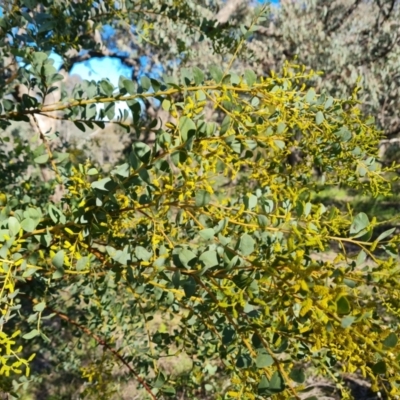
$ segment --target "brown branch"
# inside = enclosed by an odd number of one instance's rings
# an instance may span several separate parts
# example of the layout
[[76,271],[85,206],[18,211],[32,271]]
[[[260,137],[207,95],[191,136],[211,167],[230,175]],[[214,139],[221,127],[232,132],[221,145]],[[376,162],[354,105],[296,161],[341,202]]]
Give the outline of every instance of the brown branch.
[[400,37],[397,36],[390,44],[383,49],[379,54],[370,56],[360,60],[354,64],[356,65],[354,66],[368,65],[378,61],[378,60],[386,58],[394,49],[396,45],[400,43]]
[[389,131],[386,135],[385,133],[385,137],[391,139],[389,138],[393,138],[393,137],[398,135],[399,133],[400,135],[400,126],[397,127],[391,131]]
[[64,68],[69,73],[71,69],[74,64],[87,61],[93,58],[103,58],[107,57],[119,59],[123,64],[131,68],[136,68],[138,65],[138,59],[133,59],[128,56],[124,56],[119,54],[115,52],[109,51],[108,49],[104,49],[101,51],[97,51],[93,50],[86,52],[83,54],[79,54],[68,59],[68,64],[65,63],[61,68]]
[[[389,19],[390,16],[393,11],[396,1],[397,0],[391,0],[391,3],[388,10],[386,11],[385,12],[384,7],[381,3],[380,0],[376,0],[380,11],[383,15],[384,17],[380,24],[380,25]],[[376,30],[380,29],[379,28],[379,15],[378,15],[376,27]]]
[[[341,17],[337,23],[335,24],[329,29],[327,29],[327,34],[329,35],[333,33],[339,29],[343,24],[354,12],[357,8],[361,2],[361,0],[355,0],[355,1],[352,6],[350,6],[347,10]],[[329,14],[329,12],[328,11],[327,18]],[[326,23],[328,22],[327,20]]]

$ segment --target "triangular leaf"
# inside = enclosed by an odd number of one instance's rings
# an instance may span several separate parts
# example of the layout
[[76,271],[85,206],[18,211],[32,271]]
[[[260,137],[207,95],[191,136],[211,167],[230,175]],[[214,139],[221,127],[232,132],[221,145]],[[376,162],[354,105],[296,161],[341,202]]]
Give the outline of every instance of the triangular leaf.
[[57,269],[61,269],[62,268],[64,264],[64,260],[65,252],[64,250],[59,250],[56,254],[52,259],[52,263]]
[[383,344],[385,347],[392,348],[396,346],[398,341],[398,338],[396,334],[392,332],[387,336],[383,342]]
[[89,262],[89,257],[83,257],[79,259],[76,264],[76,270],[79,271],[85,270],[88,266]]
[[350,304],[348,300],[345,296],[343,296],[339,298],[336,303],[337,307],[337,311],[339,315],[348,314],[351,312],[351,308]]
[[125,79],[123,82],[124,87],[129,94],[132,95],[136,93],[136,86],[134,82],[128,79]]
[[256,364],[257,368],[265,368],[270,366],[274,364],[274,360],[263,348],[257,353]]
[[185,296],[190,298],[190,297],[194,295],[196,291],[196,282],[195,280],[191,275],[187,280],[183,282],[182,286],[184,290],[185,294]]
[[307,93],[305,97],[305,101],[308,103],[314,102],[313,101],[314,99],[316,94],[314,89],[312,88],[310,88]]
[[376,374],[385,374],[387,370],[386,364],[384,360],[378,362],[372,366],[372,371]]
[[306,377],[303,369],[296,367],[292,369],[289,375],[290,378],[294,381],[300,384],[304,383]]
[[233,328],[229,327],[225,327],[222,334],[222,342],[224,345],[228,345],[233,342],[236,336],[236,332]]
[[239,354],[236,360],[236,367],[239,368],[248,368],[251,366],[252,362],[252,360],[250,356],[246,354],[241,354],[240,356]]
[[269,389],[275,393],[278,393],[284,390],[285,386],[284,379],[283,379],[281,374],[279,371],[275,371],[272,376],[269,383]]

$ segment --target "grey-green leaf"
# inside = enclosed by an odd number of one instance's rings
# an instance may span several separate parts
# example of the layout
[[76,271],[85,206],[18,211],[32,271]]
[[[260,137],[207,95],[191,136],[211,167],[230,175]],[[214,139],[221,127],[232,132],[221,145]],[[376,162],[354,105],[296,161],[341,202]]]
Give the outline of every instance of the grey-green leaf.
[[190,298],[190,297],[194,295],[196,291],[196,282],[192,276],[190,276],[187,280],[183,282],[182,286],[184,290],[185,294],[185,296]]
[[21,226],[24,231],[29,232],[33,232],[37,224],[37,222],[31,218],[26,218],[21,222]]
[[196,126],[194,122],[189,118],[185,116],[183,116],[179,121],[179,127],[182,138],[182,139],[185,143],[189,138],[193,136],[196,130]]
[[339,298],[336,303],[337,307],[337,311],[339,315],[349,314],[351,312],[351,308],[350,304],[348,300],[345,296],[343,296]]
[[398,341],[398,338],[396,334],[392,332],[384,339],[383,344],[384,346],[389,348],[393,348],[397,345]]
[[240,240],[239,249],[244,256],[247,256],[254,252],[255,244],[255,240],[248,234],[243,234]]
[[275,371],[272,376],[269,385],[269,389],[272,391],[276,393],[283,391],[285,386],[284,380],[279,371]]
[[161,388],[163,386],[167,379],[163,372],[161,371],[159,371],[156,378],[154,384],[153,382],[153,387],[156,388]]
[[136,246],[135,250],[135,254],[138,259],[144,261],[148,261],[152,256],[152,252],[147,251],[143,246]]
[[46,53],[42,52],[36,52],[32,54],[32,58],[33,62],[37,64],[41,64],[46,60],[48,59],[48,55]]
[[309,103],[313,102],[314,99],[316,94],[314,89],[312,88],[310,88],[307,93],[305,97],[305,101]]
[[220,83],[223,77],[223,73],[219,66],[214,65],[209,68],[210,73],[212,77],[216,83]]
[[350,235],[354,235],[360,232],[369,226],[370,222],[368,217],[365,213],[361,212],[354,218],[350,228]]
[[180,261],[185,267],[189,267],[189,263],[194,259],[196,258],[196,254],[195,254],[191,251],[187,249],[182,249],[179,254],[178,256]]
[[215,232],[213,228],[208,228],[200,231],[199,232],[200,237],[205,240],[209,240],[213,238],[215,234]]
[[76,270],[79,271],[85,270],[87,268],[89,260],[89,258],[85,256],[86,257],[82,257],[77,261],[76,266]]
[[146,76],[142,76],[141,79],[140,78],[142,88],[146,91],[151,87],[151,80]]
[[39,156],[34,159],[34,162],[38,164],[43,164],[47,163],[48,159],[49,161],[49,156],[48,154],[44,154]]
[[108,96],[112,96],[114,89],[113,85],[108,81],[106,80],[102,80],[99,84],[104,93]]
[[244,203],[247,210],[251,210],[255,208],[257,204],[257,198],[255,195],[251,194],[244,196]]
[[207,269],[218,265],[219,263],[216,250],[209,250],[205,252],[201,254],[201,255],[199,258],[200,261],[202,261]]
[[259,214],[257,217],[258,223],[261,228],[263,228],[267,227],[269,223],[268,219],[265,215]]
[[389,236],[394,232],[395,232],[396,228],[392,228],[388,230],[379,235],[377,239],[375,240],[378,242],[382,241],[384,239]]
[[330,108],[333,104],[334,101],[333,97],[329,96],[325,103],[324,108],[325,110]]
[[8,224],[9,232],[11,236],[16,236],[19,232],[21,228],[21,226],[19,222],[16,217],[11,216],[8,220]]
[[107,191],[110,190],[105,187],[108,183],[112,181],[111,178],[108,177],[94,182],[92,182],[91,187],[97,189],[105,191]]
[[294,381],[300,384],[304,383],[306,377],[305,376],[304,370],[302,368],[294,367],[291,371],[289,375],[290,378]]
[[40,334],[40,332],[36,329],[34,329],[32,330],[28,333],[24,335],[23,334],[23,338],[28,340],[32,339]]
[[46,303],[45,302],[41,302],[37,304],[33,307],[34,311],[38,312],[42,312],[45,308],[46,307]]
[[248,85],[251,86],[253,86],[255,82],[256,84],[257,78],[257,77],[253,70],[246,70],[244,74],[244,76]]
[[198,207],[203,207],[209,204],[211,198],[210,193],[209,193],[205,190],[198,190],[195,195],[195,205]]
[[265,368],[270,366],[274,364],[274,361],[272,357],[262,348],[263,349],[260,349],[257,355],[256,362],[257,369],[258,368]]
[[316,124],[319,125],[325,120],[324,114],[320,111],[318,111],[316,115],[315,120]]
[[352,316],[347,316],[343,318],[342,319],[341,324],[342,328],[346,329],[347,328],[351,326],[356,319],[356,317]]
[[202,71],[197,67],[193,67],[192,71],[193,73],[193,77],[196,85],[200,85],[204,80],[204,75],[203,71]]
[[129,94],[132,95],[136,93],[136,87],[134,82],[130,80],[126,79],[123,82],[124,87]]
[[52,263],[57,269],[61,269],[62,268],[64,264],[64,260],[65,252],[64,250],[59,250],[56,254],[52,259]]

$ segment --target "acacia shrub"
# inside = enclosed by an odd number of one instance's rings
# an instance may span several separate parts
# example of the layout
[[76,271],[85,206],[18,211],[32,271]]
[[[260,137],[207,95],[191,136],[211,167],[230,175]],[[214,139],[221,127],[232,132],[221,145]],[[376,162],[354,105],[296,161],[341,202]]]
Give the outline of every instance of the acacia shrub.
[[[118,379],[112,374],[117,366],[127,371],[120,379],[134,381],[152,398],[175,395],[175,383],[161,367],[160,361],[180,351],[194,361],[190,376],[196,386],[208,380],[206,365],[215,361],[230,380],[229,388],[217,398],[299,398],[307,375],[306,365],[312,365],[313,372],[337,381],[334,369],[351,373],[359,371],[373,382],[374,390],[389,382],[389,396],[397,396],[399,383],[398,304],[399,290],[397,249],[399,238],[392,229],[375,237],[376,219],[363,213],[353,215],[350,205],[346,212],[311,199],[317,185],[344,185],[373,195],[390,194],[390,185],[376,158],[380,135],[372,121],[361,116],[356,92],[346,101],[322,95],[305,86],[314,74],[297,65],[286,65],[281,74],[258,78],[250,69],[241,75],[212,66],[207,72],[196,68],[184,70],[181,80],[142,78],[140,84],[121,77],[118,89],[107,80],[84,82],[76,87],[73,99],[63,99],[57,104],[40,106],[28,95],[22,108],[3,99],[0,117],[4,122],[28,120],[27,115],[60,115],[82,129],[105,123],[93,110],[94,104],[104,104],[107,117],[123,123],[129,116],[116,113],[115,102],[124,100],[132,112],[131,128],[140,132],[141,101],[152,98],[174,119],[157,130],[154,147],[136,140],[127,159],[107,173],[90,161],[74,166],[66,153],[53,151],[45,134],[39,133],[41,144],[32,151],[34,163],[52,168],[55,176],[45,190],[62,183],[65,191],[60,203],[41,201],[29,195],[32,182],[23,175],[2,200],[0,240],[2,322],[1,341],[1,374],[11,379],[8,391],[30,382],[17,374],[28,373],[35,352],[45,349],[67,369],[79,371],[88,382],[85,394],[114,393]],[[44,94],[58,78],[45,52],[35,52],[28,59],[32,66],[28,80],[36,78],[37,89]],[[175,320],[173,329],[150,330],[149,321],[158,313],[166,321]],[[205,117],[205,107],[212,107],[225,116],[220,123]],[[293,149],[299,149],[303,157],[293,166],[286,162]],[[68,343],[59,342],[59,329],[68,333]],[[335,259],[320,257],[331,248],[335,249]],[[322,173],[318,183],[312,171],[316,163]]]

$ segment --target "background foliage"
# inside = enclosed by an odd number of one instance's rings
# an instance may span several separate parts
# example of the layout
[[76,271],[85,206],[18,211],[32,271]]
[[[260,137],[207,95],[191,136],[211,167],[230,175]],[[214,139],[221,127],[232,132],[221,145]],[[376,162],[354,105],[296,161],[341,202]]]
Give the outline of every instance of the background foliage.
[[[303,8],[287,1],[271,15],[267,9],[247,9],[244,2],[70,2],[24,0],[4,4],[0,24],[1,78],[1,213],[0,240],[1,312],[0,382],[3,392],[49,398],[157,398],[183,396],[187,398],[310,398],[307,377],[323,375],[350,397],[342,383],[343,374],[360,374],[391,399],[399,394],[398,234],[372,215],[341,208],[317,195],[317,190],[342,187],[371,197],[391,195],[391,181],[398,166],[378,157],[383,134],[363,111],[382,116],[380,126],[397,126],[389,106],[379,115],[378,102],[359,101],[359,81],[343,78],[343,85],[324,67],[326,79],[297,63],[283,61],[293,55],[316,70],[323,59],[333,71],[341,68],[334,49],[322,56],[319,49],[332,44],[342,26],[334,16],[346,9],[349,15],[376,5],[356,1],[352,7],[306,1]],[[121,77],[117,88],[109,80],[68,82],[70,66],[89,57],[117,57],[134,67],[132,79]],[[299,33],[312,13],[325,13],[324,28],[332,33],[312,42]],[[97,157],[86,137],[104,135],[107,147],[116,133],[124,138],[110,156]],[[53,50],[63,57],[63,69],[58,72],[48,54]],[[394,2],[384,21],[377,19],[377,33],[398,10]],[[148,73],[138,72],[140,56],[148,56]],[[280,37],[279,46],[293,46],[288,55],[266,37]],[[362,83],[367,94],[375,90],[364,75]],[[104,25],[114,27],[107,39],[100,34]],[[268,54],[275,54],[275,63],[265,67]],[[74,141],[69,127],[84,133]],[[299,27],[295,37],[287,24]],[[356,50],[342,57],[357,57]],[[387,6],[377,2],[381,14]],[[304,45],[295,47],[293,36]],[[170,366],[179,363],[182,370]]]

